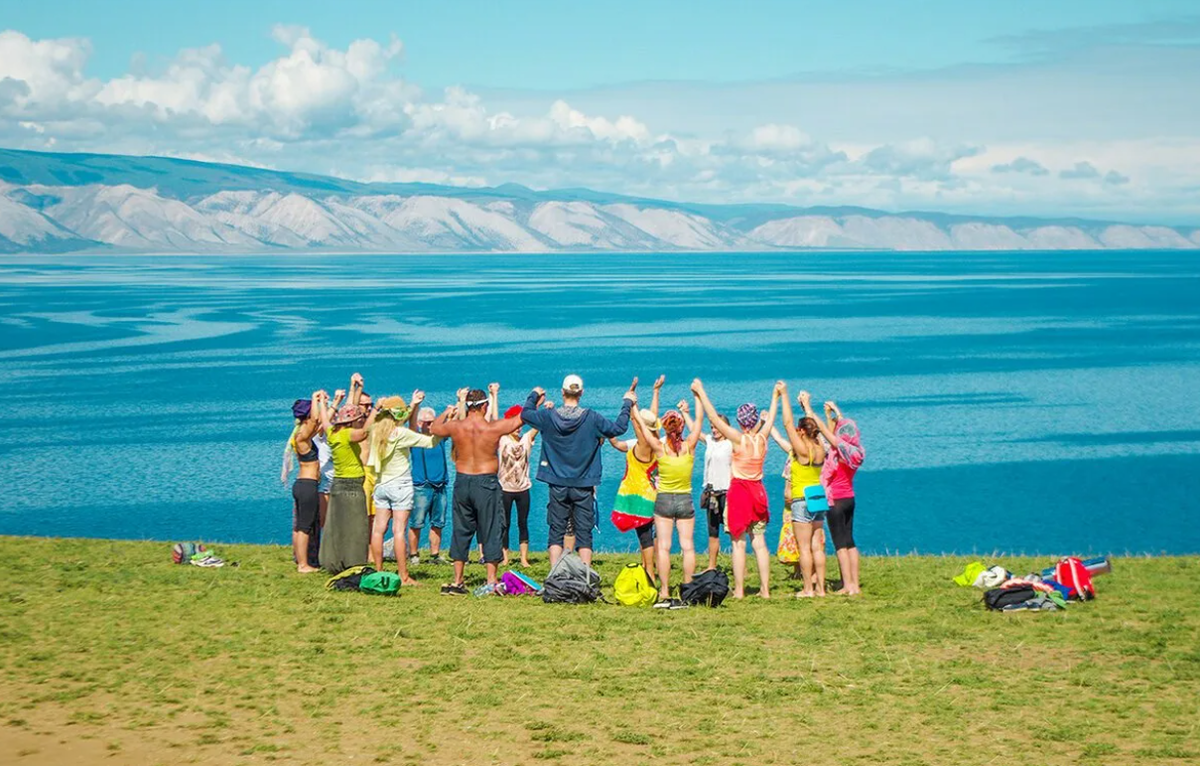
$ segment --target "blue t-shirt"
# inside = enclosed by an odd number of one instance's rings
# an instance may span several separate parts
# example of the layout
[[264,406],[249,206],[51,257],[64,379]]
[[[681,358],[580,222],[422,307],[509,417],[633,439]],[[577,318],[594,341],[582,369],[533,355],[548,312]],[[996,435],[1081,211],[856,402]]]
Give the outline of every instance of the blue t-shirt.
[[414,486],[424,486],[442,489],[446,487],[448,478],[447,463],[445,449],[445,442],[441,442],[430,448],[412,447],[410,454],[412,465],[412,478]]

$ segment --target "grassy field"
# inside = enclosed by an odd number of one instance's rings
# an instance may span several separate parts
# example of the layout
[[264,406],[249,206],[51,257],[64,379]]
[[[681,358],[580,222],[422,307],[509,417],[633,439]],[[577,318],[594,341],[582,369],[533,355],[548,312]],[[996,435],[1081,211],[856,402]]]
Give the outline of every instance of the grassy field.
[[[297,576],[280,546],[216,546],[219,553],[240,566],[211,570],[171,565],[168,546],[160,543],[0,538],[0,762],[25,764],[340,763],[453,764],[561,763],[792,764],[796,763],[945,764],[1169,764],[1200,759],[1200,558],[1116,559],[1114,573],[1098,579],[1099,600],[1061,613],[993,614],[981,609],[978,592],[949,582],[965,559],[902,557],[865,559],[862,599],[794,600],[783,582],[770,603],[752,598],[714,610],[657,611],[605,605],[561,606],[523,598],[442,597],[435,586],[450,575],[447,567],[419,566],[414,574],[425,584],[393,599],[323,591],[323,576]],[[626,557],[606,554],[598,560],[607,590]],[[1000,562],[1023,573],[1049,561],[1008,559]]]

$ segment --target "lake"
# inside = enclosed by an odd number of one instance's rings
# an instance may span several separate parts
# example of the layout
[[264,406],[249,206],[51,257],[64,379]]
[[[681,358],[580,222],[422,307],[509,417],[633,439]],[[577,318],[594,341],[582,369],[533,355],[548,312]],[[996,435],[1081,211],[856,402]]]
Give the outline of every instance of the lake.
[[[0,369],[9,415],[0,426],[8,496],[0,505],[0,534],[284,543],[290,539],[291,495],[278,479],[281,447],[291,429],[290,403],[317,388],[345,388],[351,372],[361,371],[373,396],[424,389],[435,407],[453,402],[455,388],[501,382],[501,407],[520,402],[532,385],[555,391],[565,373],[578,372],[588,385],[584,403],[614,417],[631,376],[640,376],[646,398],[654,376],[665,373],[664,408],[685,395],[692,376],[702,376],[717,407],[728,414],[743,400],[766,406],[777,377],[837,403],[860,424],[868,457],[857,481],[856,539],[864,552],[1198,553],[1200,545],[1200,262],[1193,253],[891,253],[181,257],[112,256],[0,257]],[[634,536],[617,533],[607,515],[623,469],[623,455],[605,447],[598,549],[635,550]],[[782,453],[772,444],[766,484],[773,504],[769,540],[774,551],[780,523]],[[545,547],[545,487],[534,482],[533,547]]]

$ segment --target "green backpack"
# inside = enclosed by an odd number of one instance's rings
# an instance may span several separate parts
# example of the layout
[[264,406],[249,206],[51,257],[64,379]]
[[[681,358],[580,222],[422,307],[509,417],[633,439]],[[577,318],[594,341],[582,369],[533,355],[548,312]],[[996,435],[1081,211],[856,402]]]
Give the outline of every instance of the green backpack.
[[658,594],[642,564],[630,563],[625,566],[616,578],[614,585],[614,596],[620,604],[628,606],[652,606],[657,600]]
[[402,581],[397,573],[391,572],[376,571],[363,575],[359,582],[359,590],[364,593],[380,595],[398,595]]

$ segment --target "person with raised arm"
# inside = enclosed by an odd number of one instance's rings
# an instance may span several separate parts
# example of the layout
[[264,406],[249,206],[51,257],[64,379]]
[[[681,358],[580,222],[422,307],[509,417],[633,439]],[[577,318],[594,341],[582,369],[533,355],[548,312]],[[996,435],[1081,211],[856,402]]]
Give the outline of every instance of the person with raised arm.
[[[292,538],[294,558],[299,573],[310,573],[321,571],[309,562],[309,548],[312,537],[319,534],[320,524],[320,463],[315,438],[322,424],[321,408],[325,391],[314,391],[309,399],[296,400],[291,409],[296,424],[289,442],[299,464],[297,477],[292,487],[294,501]],[[286,460],[283,477],[285,481],[290,468]]]
[[610,444],[625,455],[626,467],[615,498],[611,519],[615,527],[622,532],[634,531],[637,538],[643,567],[652,582],[656,582],[654,504],[657,497],[657,460],[647,438],[647,434],[657,435],[661,426],[657,416],[661,389],[666,377],[661,374],[654,384],[650,410],[632,407],[630,422],[634,425],[635,438],[626,440],[609,438]]
[[500,514],[502,497],[498,476],[500,439],[521,428],[522,420],[518,417],[489,421],[487,415],[489,400],[487,393],[473,388],[461,399],[466,415],[461,419],[451,419],[457,408],[448,408],[432,425],[431,434],[452,439],[456,474],[453,491],[451,556],[454,566],[454,581],[442,587],[442,594],[465,595],[464,569],[469,557],[472,537],[477,536],[482,546],[487,582],[474,592],[477,597],[496,594],[498,564],[502,558]]
[[[443,531],[446,525],[447,513],[449,504],[447,491],[449,474],[445,441],[440,441],[429,448],[415,447],[410,450],[411,470],[414,487],[414,502],[409,524],[409,539],[407,548],[410,566],[420,564],[419,547],[421,530],[428,522],[431,563],[438,564],[450,563],[442,555]],[[429,435],[437,414],[430,406],[412,407],[409,428],[421,434]]]
[[[802,598],[825,595],[825,546],[824,523],[827,512],[814,509],[810,511],[805,492],[821,486],[821,474],[826,455],[825,450],[819,439],[820,431],[816,420],[806,415],[795,422],[786,385],[781,395],[783,409],[783,417],[792,456],[791,469],[791,520],[799,554],[803,581],[802,590],[796,595]],[[807,391],[801,391],[797,399],[807,412],[810,396]]]
[[[688,403],[681,399],[677,409],[668,411],[661,419],[664,436],[661,440],[652,435],[647,437],[657,459],[658,467],[658,492],[654,507],[655,521],[657,566],[659,585],[659,600],[654,607],[676,609],[687,606],[682,600],[670,598],[670,555],[673,531],[677,528],[682,557],[683,583],[691,582],[695,569],[694,534],[695,510],[692,495],[692,478],[695,450],[700,437],[703,424],[703,407],[697,398],[696,404],[697,416],[695,421],[690,420]],[[687,437],[683,433],[685,425],[689,431]]]
[[[503,558],[501,565],[508,566],[511,547],[511,531],[513,511],[516,511],[521,567],[531,566],[528,556],[529,546],[529,529],[528,524],[531,485],[529,461],[538,430],[531,428],[522,435],[519,429],[500,439],[498,476],[502,491],[501,530]],[[499,383],[489,385],[489,410],[498,405]],[[522,405],[513,405],[504,412],[503,418],[520,418]]]
[[[732,444],[714,423],[709,434],[704,434],[702,442],[705,448],[703,471],[703,486],[700,505],[706,510],[708,538],[708,569],[716,569],[720,550],[720,531],[725,522],[726,499],[731,477]],[[720,418],[727,426],[730,421],[722,414]]]
[[573,374],[565,377],[562,386],[562,407],[550,409],[538,407],[545,399],[545,391],[539,387],[532,390],[528,396],[521,414],[524,422],[539,431],[543,444],[536,478],[548,485],[547,519],[549,528],[548,545],[552,568],[562,555],[568,519],[573,519],[577,550],[582,560],[590,565],[592,558],[592,532],[596,517],[595,489],[602,477],[601,446],[603,440],[623,435],[628,427],[631,407],[636,403],[636,377],[624,395],[621,410],[615,421],[609,421],[593,410],[579,406],[584,390],[582,378]]
[[408,427],[412,409],[418,407],[423,400],[423,392],[415,391],[410,405],[400,395],[379,399],[380,413],[370,436],[370,467],[374,469],[378,478],[373,495],[375,510],[370,543],[371,560],[376,569],[382,571],[384,535],[390,521],[392,525],[395,555],[399,575],[403,585],[419,585],[409,574],[407,552],[408,522],[413,508],[415,491],[412,475],[411,450],[416,447],[431,448],[441,441],[440,437],[414,431]]
[[812,419],[830,446],[821,474],[830,508],[827,514],[827,521],[842,575],[842,587],[837,593],[858,596],[861,592],[859,574],[859,555],[853,536],[853,525],[855,506],[853,483],[856,472],[864,462],[865,454],[856,422],[843,416],[837,405],[832,401],[825,401],[824,408],[827,421],[823,421],[813,412],[809,397],[805,395],[801,402],[807,417]]
[[732,555],[734,575],[734,598],[745,598],[746,540],[748,535],[755,555],[760,584],[759,597],[769,599],[770,556],[764,536],[769,516],[769,504],[763,481],[763,466],[768,446],[768,437],[776,415],[781,386],[778,382],[773,389],[771,404],[766,419],[761,418],[757,407],[752,402],[738,406],[737,417],[739,429],[735,429],[720,418],[707,395],[701,380],[697,377],[692,384],[692,390],[699,399],[709,419],[732,443],[731,480],[726,502],[727,528],[732,540]]
[[364,470],[361,445],[366,440],[377,414],[373,406],[368,413],[357,405],[347,404],[328,419],[329,427],[326,433],[334,465],[334,476],[325,528],[322,533],[319,555],[322,568],[331,573],[338,573],[348,568],[367,563],[370,534],[369,518],[364,509],[367,502],[364,491]]

